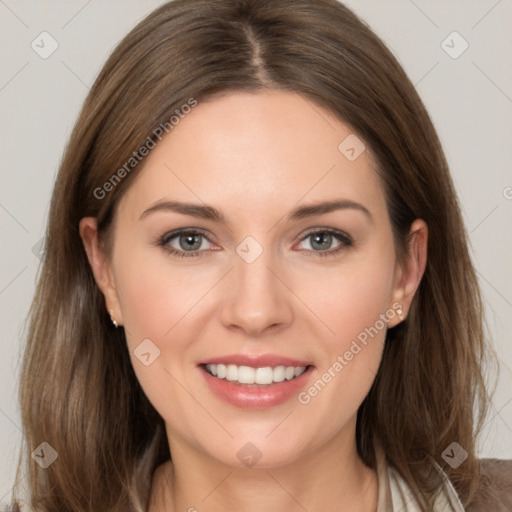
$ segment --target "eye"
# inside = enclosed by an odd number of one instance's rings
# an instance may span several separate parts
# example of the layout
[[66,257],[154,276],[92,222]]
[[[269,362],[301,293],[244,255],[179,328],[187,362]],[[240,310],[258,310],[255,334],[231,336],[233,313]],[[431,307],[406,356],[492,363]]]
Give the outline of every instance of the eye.
[[203,232],[192,230],[181,230],[183,231],[174,232],[166,234],[159,240],[158,245],[162,246],[168,253],[181,257],[196,257],[201,256],[208,247],[205,243],[208,239]]
[[[353,241],[350,235],[340,231],[331,229],[317,229],[314,231],[309,232],[306,236],[301,239],[301,243],[308,241],[309,248],[305,248],[319,256],[324,256],[337,253],[353,244]],[[333,249],[332,245],[337,241],[338,243]]]
[[[189,229],[185,230],[175,231],[164,235],[156,242],[168,253],[178,257],[201,257],[207,252],[209,240],[207,236],[202,231]],[[327,229],[316,229],[309,233],[300,240],[300,243],[308,242],[309,247],[305,247],[306,251],[319,256],[326,256],[337,253],[353,245],[353,239],[346,233],[331,228]],[[338,242],[336,246],[332,247],[334,242]]]

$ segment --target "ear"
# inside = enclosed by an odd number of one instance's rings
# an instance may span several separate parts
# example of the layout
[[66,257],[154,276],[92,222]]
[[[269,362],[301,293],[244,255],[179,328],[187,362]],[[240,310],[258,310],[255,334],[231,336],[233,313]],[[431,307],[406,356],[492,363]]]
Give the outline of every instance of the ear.
[[84,217],[79,224],[79,232],[96,282],[105,298],[106,307],[110,314],[112,319],[116,321],[118,325],[122,325],[122,314],[110,260],[105,252],[98,235],[97,222],[96,218],[92,217]]
[[392,298],[393,308],[395,311],[399,309],[397,305],[401,305],[401,319],[397,316],[389,322],[388,326],[393,327],[405,319],[409,310],[415,293],[421,281],[425,270],[427,258],[428,232],[428,228],[425,222],[420,219],[416,219],[412,224],[409,232],[408,255],[405,262],[401,264],[397,263]]

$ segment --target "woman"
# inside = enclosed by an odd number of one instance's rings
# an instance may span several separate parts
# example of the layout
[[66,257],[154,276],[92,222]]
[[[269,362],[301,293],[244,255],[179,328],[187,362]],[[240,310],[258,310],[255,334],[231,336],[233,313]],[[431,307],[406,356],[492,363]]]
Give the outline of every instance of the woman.
[[499,483],[487,484],[475,452],[475,439],[487,407],[481,366],[485,355],[480,296],[456,196],[439,140],[418,95],[390,51],[352,12],[336,1],[177,0],[161,6],[130,32],[109,58],[90,91],[66,150],[52,198],[45,259],[32,309],[20,397],[26,436],[30,509],[48,511],[292,511],[505,510],[511,495],[494,496]]

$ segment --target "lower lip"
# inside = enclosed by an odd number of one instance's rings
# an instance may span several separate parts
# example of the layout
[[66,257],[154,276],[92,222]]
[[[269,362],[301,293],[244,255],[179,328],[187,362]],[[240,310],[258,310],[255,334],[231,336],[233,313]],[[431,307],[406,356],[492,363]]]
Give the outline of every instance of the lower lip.
[[305,385],[314,368],[313,366],[309,366],[303,374],[293,379],[265,386],[253,386],[240,384],[236,381],[229,381],[226,379],[220,379],[213,376],[208,373],[203,366],[198,366],[212,392],[220,398],[233,405],[240,408],[262,409],[282,404],[298,393]]

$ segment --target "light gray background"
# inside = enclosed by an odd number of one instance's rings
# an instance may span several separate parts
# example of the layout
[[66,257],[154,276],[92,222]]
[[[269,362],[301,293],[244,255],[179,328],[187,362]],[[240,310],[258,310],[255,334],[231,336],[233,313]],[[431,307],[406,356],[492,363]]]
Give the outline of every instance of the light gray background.
[[[484,296],[488,325],[501,362],[501,371],[491,413],[480,446],[481,456],[512,459],[512,351],[510,336],[512,329],[512,183],[512,61],[512,0],[445,1],[423,0],[351,0],[345,2],[367,21],[399,59],[426,104],[443,143],[456,185],[470,236],[472,251]],[[0,226],[2,235],[0,289],[2,332],[0,367],[0,502],[6,502],[11,490],[21,433],[16,394],[23,324],[34,290],[39,261],[32,249],[43,236],[50,196],[59,161],[82,102],[95,77],[114,46],[137,22],[163,2],[155,0],[81,0],[24,1],[0,0],[1,68],[0,72],[1,156]],[[42,59],[30,46],[42,31],[48,31],[60,46],[48,59]],[[441,44],[455,30],[469,43],[468,49],[455,60],[446,53]],[[452,52],[462,48],[460,40],[449,38],[445,44],[452,46]]]

